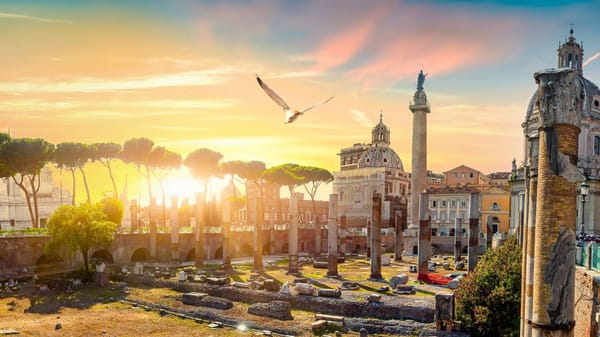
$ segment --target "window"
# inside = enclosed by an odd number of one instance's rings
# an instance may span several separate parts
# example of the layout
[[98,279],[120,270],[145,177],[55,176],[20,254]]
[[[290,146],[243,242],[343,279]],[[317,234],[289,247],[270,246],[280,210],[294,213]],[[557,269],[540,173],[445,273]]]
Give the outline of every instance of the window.
[[440,214],[440,219],[441,221],[445,221],[447,217],[447,214],[444,212]]
[[432,213],[431,216],[432,221],[438,220],[437,219],[437,213]]
[[437,206],[437,202],[438,201],[434,200],[430,203],[432,203],[432,208],[438,207]]
[[474,176],[475,175],[471,172],[469,175],[470,178],[473,178]]
[[431,231],[431,235],[433,236],[437,236],[437,228],[432,228]]
[[442,200],[441,203],[441,207],[446,207],[447,205],[446,201],[444,200]]
[[452,175],[453,178],[457,178],[457,174],[455,171]]
[[594,136],[594,154],[596,155],[600,155],[600,136]]
[[496,202],[492,203],[492,204],[490,208],[491,211],[500,211],[501,209],[500,210],[500,205]]
[[466,200],[461,200],[460,203],[460,207],[467,207],[467,203]]
[[453,220],[454,221],[456,217],[456,212],[450,212],[450,220]]
[[450,228],[449,235],[450,236],[452,237],[455,236],[455,228]]
[[461,175],[462,178],[465,178],[466,176],[465,172],[464,174],[463,172]]
[[451,200],[451,207],[456,207],[456,200]]

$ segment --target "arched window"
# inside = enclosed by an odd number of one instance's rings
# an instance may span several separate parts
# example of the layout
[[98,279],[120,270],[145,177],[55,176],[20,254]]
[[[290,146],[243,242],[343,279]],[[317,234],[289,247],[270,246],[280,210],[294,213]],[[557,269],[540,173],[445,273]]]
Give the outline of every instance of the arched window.
[[570,67],[572,66],[572,54],[568,54],[567,66]]
[[492,203],[492,204],[490,208],[490,210],[495,211],[500,211],[501,209],[500,210],[500,205],[496,202]]
[[596,155],[600,155],[600,136],[594,136],[594,154]]

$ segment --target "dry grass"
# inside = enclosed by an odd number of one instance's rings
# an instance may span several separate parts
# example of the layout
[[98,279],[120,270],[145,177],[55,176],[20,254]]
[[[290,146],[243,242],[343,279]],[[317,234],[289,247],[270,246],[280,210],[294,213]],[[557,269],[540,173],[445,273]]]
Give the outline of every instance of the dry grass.
[[[216,336],[254,336],[257,332],[243,331],[227,328],[212,329],[205,323],[197,323],[193,320],[169,316],[162,316],[156,311],[148,311],[128,304],[120,303],[119,298],[146,303],[151,303],[179,310],[200,310],[199,308],[186,305],[181,302],[181,294],[172,290],[163,288],[129,288],[129,293],[125,294],[115,289],[87,286],[72,294],[66,294],[59,292],[51,292],[42,296],[36,291],[31,291],[20,296],[0,298],[0,329],[14,329],[20,332],[19,336]],[[359,282],[362,288],[355,292],[344,292],[357,301],[365,301],[366,295],[387,284],[380,282],[368,281],[370,270],[369,261],[364,258],[357,258],[338,265],[338,271],[342,279],[326,278],[327,269],[316,269],[309,265],[302,266],[300,276],[311,278],[318,287],[327,288],[338,288],[343,279]],[[236,303],[233,309],[222,311],[218,311],[220,315],[240,322],[251,321],[262,327],[292,328],[300,332],[300,336],[312,336],[310,325],[314,320],[314,313],[300,310],[292,310],[293,321],[279,321],[247,314],[248,304]],[[284,260],[273,267],[267,267],[264,274],[282,283],[291,282],[296,276],[286,274],[287,264]],[[415,261],[395,262],[382,268],[382,275],[388,281],[394,275],[405,272],[414,279],[416,275],[408,273],[408,266]],[[252,274],[252,265],[237,265],[233,277],[235,281],[246,282]],[[417,297],[429,297],[436,292],[447,291],[443,288],[417,284],[413,282],[418,290]],[[348,333],[343,336],[357,336],[359,333]],[[56,323],[63,325],[61,329],[55,330]]]

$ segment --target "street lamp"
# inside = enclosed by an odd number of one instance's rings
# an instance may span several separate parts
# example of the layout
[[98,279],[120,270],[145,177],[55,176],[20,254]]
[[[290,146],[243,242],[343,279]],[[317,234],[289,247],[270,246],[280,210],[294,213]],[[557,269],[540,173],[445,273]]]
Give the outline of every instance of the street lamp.
[[587,183],[587,179],[584,179],[584,180],[580,187],[580,193],[582,198],[581,219],[580,231],[579,235],[581,240],[583,241],[585,237],[584,224],[584,211],[586,195],[588,194],[589,184]]

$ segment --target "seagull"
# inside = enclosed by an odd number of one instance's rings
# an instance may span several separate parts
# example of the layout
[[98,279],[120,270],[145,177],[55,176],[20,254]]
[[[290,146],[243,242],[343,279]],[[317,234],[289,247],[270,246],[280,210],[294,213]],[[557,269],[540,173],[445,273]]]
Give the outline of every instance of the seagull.
[[333,96],[321,102],[308,107],[301,110],[291,110],[287,103],[280,97],[261,80],[257,74],[256,78],[261,88],[265,91],[267,95],[283,108],[284,112],[286,113],[285,122],[284,124],[292,123],[301,115],[305,112],[318,106],[328,102],[335,97]]

